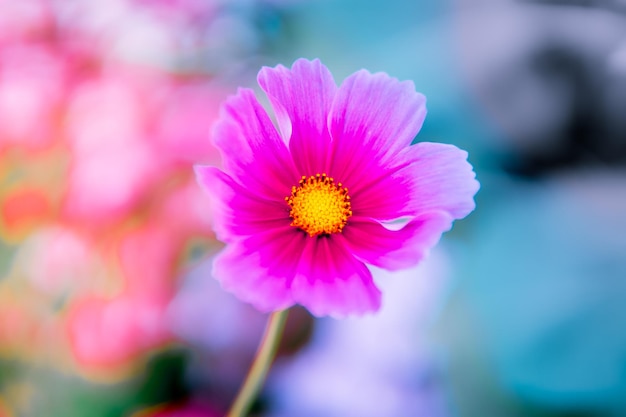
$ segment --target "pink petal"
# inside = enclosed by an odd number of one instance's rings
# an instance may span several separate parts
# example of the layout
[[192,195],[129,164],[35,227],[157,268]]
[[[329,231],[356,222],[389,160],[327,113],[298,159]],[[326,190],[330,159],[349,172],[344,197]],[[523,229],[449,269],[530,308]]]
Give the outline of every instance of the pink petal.
[[214,205],[213,217],[214,221],[214,229],[219,239],[225,242],[233,242],[241,237],[263,232],[267,230],[289,226],[291,221],[289,217],[289,207],[283,199],[279,201],[267,199],[238,184],[229,176],[216,168],[207,166],[196,166],[195,171],[198,182],[212,197],[212,201]]
[[342,236],[353,255],[369,264],[390,270],[398,270],[416,265],[439,240],[443,232],[450,230],[453,219],[448,213],[440,211],[434,211],[417,216],[401,229],[396,231],[389,230],[377,222],[363,218],[352,218],[343,231]]
[[416,214],[411,207],[412,196],[410,191],[414,188],[415,179],[412,174],[406,170],[407,163],[394,167],[390,166],[382,168],[375,166],[370,167],[356,186],[350,187],[350,193],[353,215],[382,220],[391,220],[406,216],[412,216]]
[[414,187],[411,193],[413,198],[411,204],[411,209],[418,213],[436,210],[448,211],[455,219],[462,219],[475,209],[474,197],[480,187],[472,167],[467,160],[467,152],[449,144],[422,142],[407,148],[403,157],[413,162],[405,169],[414,177]]
[[331,73],[319,60],[310,61],[303,59],[298,59],[289,70],[281,65],[274,68],[265,67],[259,72],[258,79],[259,85],[267,94],[276,114],[278,123],[284,140],[288,142],[294,160],[302,175],[312,175],[327,171],[327,160],[330,142],[330,138],[327,126],[327,119],[337,88]]
[[317,59],[313,61],[300,59],[295,62],[290,70],[281,65],[274,68],[265,67],[259,73],[258,80],[261,87],[267,94],[274,109],[284,139],[289,145],[294,161],[303,175],[310,175],[327,172],[330,137],[327,126],[328,115],[337,87],[329,70]]
[[292,159],[286,146],[282,141],[271,120],[250,89],[239,89],[237,95],[229,97],[222,107],[220,120],[216,124],[214,130],[214,143],[222,152],[225,172],[239,183],[257,191],[271,198],[280,199],[290,194],[291,187],[299,180],[302,174],[296,172]]
[[350,192],[354,215],[373,218],[379,220],[389,220],[404,216],[411,216],[435,210],[446,211],[455,219],[463,218],[475,208],[474,197],[480,185],[475,179],[475,174],[467,160],[467,153],[451,145],[422,142],[407,148],[398,154],[386,169],[370,169],[367,178],[363,178],[357,187],[353,187]]
[[357,315],[378,310],[381,302],[381,295],[374,283],[370,272],[363,263],[354,258],[341,243],[333,237],[311,238],[307,237],[306,244],[291,287],[294,300],[304,306],[313,314],[317,316],[329,315],[338,318],[353,314]]
[[363,174],[368,172],[370,167],[377,166],[387,161],[405,147],[408,147],[422,126],[426,114],[425,97],[416,91],[413,83],[409,81],[400,82],[383,73],[374,74],[361,70],[347,78],[340,87],[335,97],[329,118],[329,126],[333,143],[333,168],[332,175],[349,187],[355,187]]
[[278,310],[292,306],[294,302],[289,288],[302,252],[307,235],[287,225],[287,227],[271,230],[248,237],[242,241],[231,244],[217,256],[213,268],[213,273],[216,279],[221,282],[224,289],[232,293],[243,301],[251,304],[261,311],[266,312]]

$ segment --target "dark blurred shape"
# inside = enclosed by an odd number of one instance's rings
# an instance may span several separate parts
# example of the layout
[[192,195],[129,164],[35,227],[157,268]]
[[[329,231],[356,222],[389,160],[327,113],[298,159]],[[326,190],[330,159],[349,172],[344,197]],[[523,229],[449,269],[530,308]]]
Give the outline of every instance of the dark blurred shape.
[[534,3],[548,5],[582,7],[599,9],[603,9],[626,14],[626,3],[622,0],[521,0],[530,3]]
[[468,81],[469,88],[483,106],[486,114],[500,131],[500,143],[491,144],[508,155],[503,166],[510,173],[531,177],[541,176],[556,170],[595,166],[623,166],[626,162],[626,118],[623,113],[626,106],[626,15],[599,8],[600,2],[584,2],[587,7],[575,7],[569,3],[556,6],[556,2],[496,3],[487,2],[481,6],[459,8],[459,41],[462,70]]
[[277,352],[277,356],[288,356],[296,354],[302,347],[307,345],[311,338],[315,327],[315,321],[313,316],[304,307],[297,306],[290,308],[288,317],[286,322],[283,336]]
[[150,360],[147,366],[147,374],[153,376],[150,378],[146,378],[138,394],[141,397],[150,398],[152,397],[157,398],[162,402],[170,402],[174,403],[182,401],[190,394],[190,390],[185,381],[184,376],[184,369],[188,362],[189,352],[182,349],[172,349],[163,352]]

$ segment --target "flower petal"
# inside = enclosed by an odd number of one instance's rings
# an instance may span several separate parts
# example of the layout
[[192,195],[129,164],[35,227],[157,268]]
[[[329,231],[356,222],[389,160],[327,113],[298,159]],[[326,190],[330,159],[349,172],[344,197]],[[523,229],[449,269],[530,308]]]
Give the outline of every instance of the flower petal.
[[380,309],[381,297],[380,292],[373,282],[371,273],[363,263],[354,258],[340,242],[333,237],[307,238],[306,244],[291,287],[294,300],[304,306],[313,314],[317,316],[329,315],[338,318],[353,314],[360,315],[367,312],[372,312]]
[[439,240],[443,232],[451,228],[453,219],[448,213],[440,211],[433,211],[419,216],[413,219],[400,230],[389,230],[373,220],[362,218],[353,218],[344,229],[342,235],[353,255],[369,264],[390,270],[398,270],[416,265]]
[[251,304],[263,312],[276,311],[295,304],[289,288],[294,275],[308,236],[289,226],[285,228],[274,229],[254,235],[228,246],[216,257],[213,267],[213,275],[222,285],[225,290],[231,292],[243,301]]
[[475,208],[474,196],[479,188],[472,167],[467,160],[467,153],[452,145],[423,142],[406,148],[398,154],[386,169],[370,169],[368,178],[361,181],[358,187],[351,189],[352,208],[355,216],[369,217],[378,220],[389,220],[404,216],[412,216],[435,210],[447,211],[454,219],[463,218]]
[[475,209],[474,197],[481,185],[475,178],[475,174],[471,165],[467,160],[468,156],[467,152],[453,145],[436,143],[421,142],[406,149],[404,158],[413,162],[405,169],[414,177],[411,206],[411,210],[420,213],[435,210],[442,210],[451,214],[454,219],[462,219]]
[[224,170],[240,184],[249,184],[251,188],[269,197],[280,199],[290,194],[291,187],[300,179],[301,175],[295,169],[292,159],[286,146],[282,141],[271,120],[250,89],[239,89],[237,94],[228,98],[221,109],[221,116],[214,129],[214,143],[222,151]]
[[426,116],[425,97],[416,91],[412,81],[401,82],[383,73],[372,74],[362,69],[347,78],[340,87],[335,97],[329,118],[329,127],[333,143],[333,168],[332,175],[350,187],[356,186],[362,174],[367,172],[372,163],[379,164],[388,160],[404,148],[409,146],[421,127]]
[[289,206],[283,201],[269,200],[236,183],[232,178],[215,167],[205,166],[196,166],[195,170],[198,183],[212,196],[214,229],[218,238],[225,242],[233,242],[244,236],[248,236],[271,229],[289,226],[291,221],[289,217]]
[[329,151],[330,138],[327,126],[327,119],[337,88],[331,73],[319,60],[310,61],[303,59],[298,59],[290,69],[280,65],[274,68],[265,67],[259,72],[258,83],[266,93],[276,114],[278,123],[284,140],[288,143],[295,163],[300,170],[301,175],[310,175],[327,172],[327,158]]
[[416,214],[411,207],[412,196],[411,192],[414,188],[415,179],[412,173],[405,169],[408,163],[400,166],[383,168],[375,166],[370,167],[366,176],[364,175],[356,186],[349,187],[353,215],[382,220],[391,220],[406,216],[412,216]]

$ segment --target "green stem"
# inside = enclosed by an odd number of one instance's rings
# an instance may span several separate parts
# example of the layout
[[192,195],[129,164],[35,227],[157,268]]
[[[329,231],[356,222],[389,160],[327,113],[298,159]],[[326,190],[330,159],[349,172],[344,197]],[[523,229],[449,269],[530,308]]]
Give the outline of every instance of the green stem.
[[288,310],[273,312],[270,316],[261,342],[258,349],[253,363],[240,390],[237,395],[233,404],[226,417],[244,417],[247,413],[261,388],[276,352],[282,333],[287,316]]

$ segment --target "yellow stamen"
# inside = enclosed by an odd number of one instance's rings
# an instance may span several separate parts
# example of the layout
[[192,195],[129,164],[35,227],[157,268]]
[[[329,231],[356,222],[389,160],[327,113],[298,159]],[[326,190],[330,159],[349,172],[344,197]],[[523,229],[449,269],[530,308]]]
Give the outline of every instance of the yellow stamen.
[[313,176],[302,177],[298,185],[292,187],[291,195],[285,198],[291,208],[290,216],[293,220],[291,226],[298,227],[307,233],[312,237],[323,234],[338,233],[342,231],[352,213],[348,189],[340,183],[335,184],[333,178],[319,173]]

